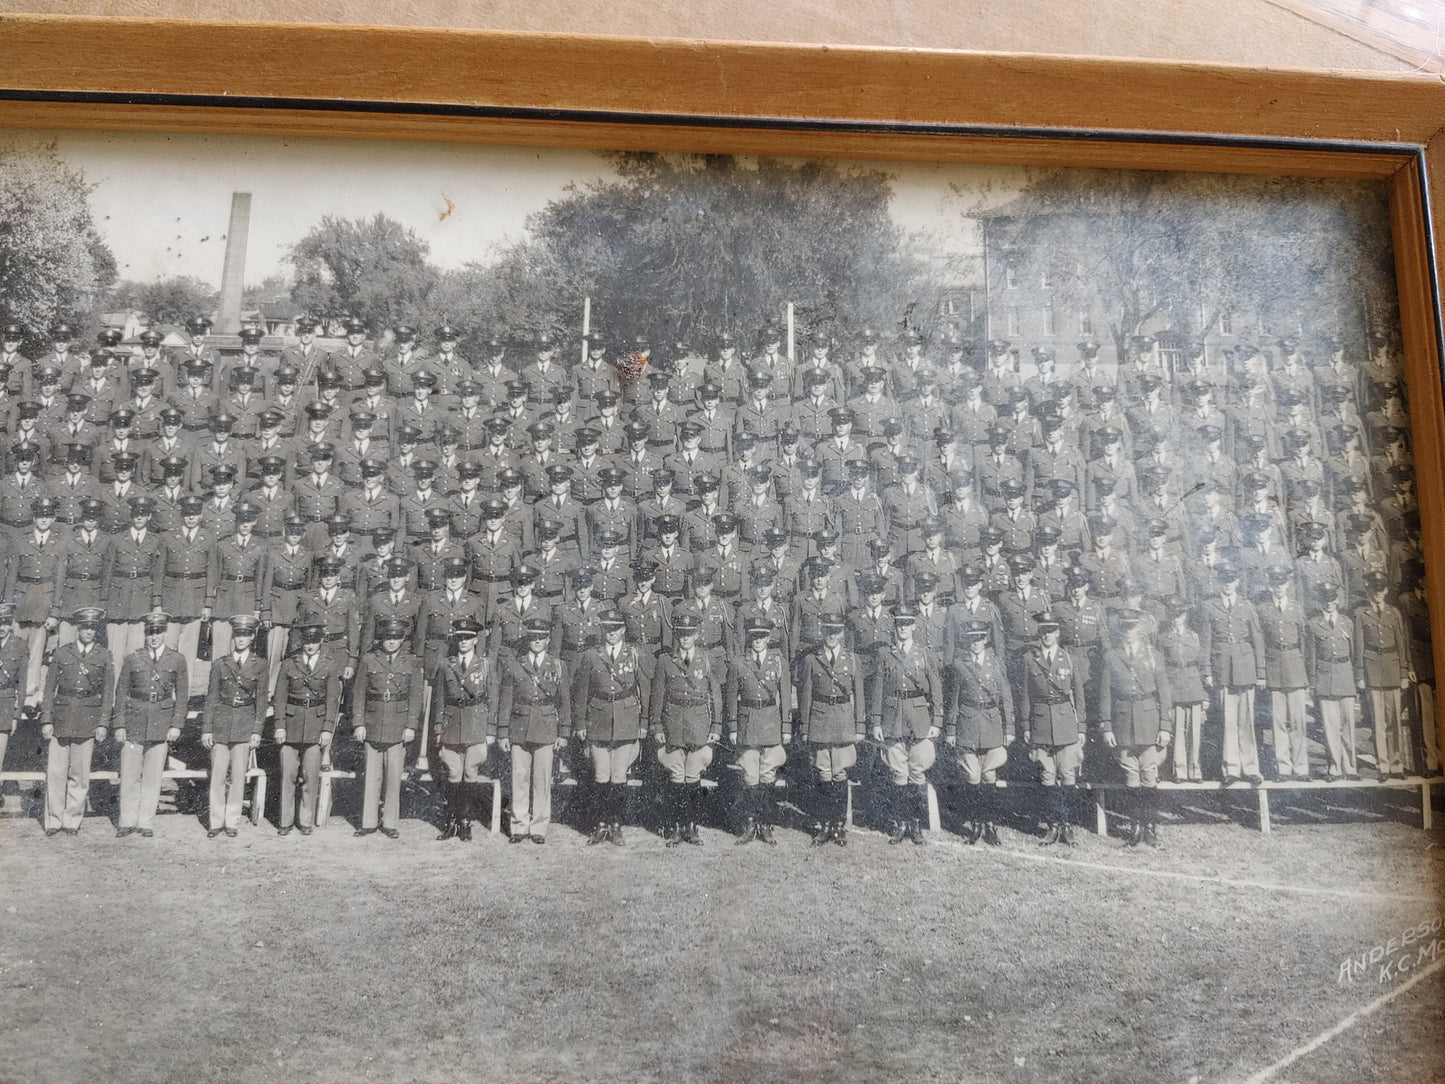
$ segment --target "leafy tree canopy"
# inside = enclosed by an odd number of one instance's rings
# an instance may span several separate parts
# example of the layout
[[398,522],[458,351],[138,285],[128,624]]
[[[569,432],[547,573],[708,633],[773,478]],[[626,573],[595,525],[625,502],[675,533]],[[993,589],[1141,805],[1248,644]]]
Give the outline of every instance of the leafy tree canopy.
[[355,315],[366,321],[374,331],[416,318],[427,309],[427,301],[439,278],[437,270],[428,262],[429,246],[410,229],[381,213],[363,221],[327,216],[290,250],[287,258],[297,274],[292,297],[304,309],[319,316]]
[[75,319],[89,310],[116,278],[116,262],[95,228],[89,203],[91,187],[80,173],[59,157],[54,143],[34,144],[0,143],[0,300],[5,318],[25,325],[33,337],[42,338],[45,330],[56,318]]
[[142,313],[151,324],[182,324],[191,317],[212,314],[217,309],[218,291],[210,284],[189,276],[177,276],[149,282],[123,280],[110,290],[108,305],[116,309],[134,309]]

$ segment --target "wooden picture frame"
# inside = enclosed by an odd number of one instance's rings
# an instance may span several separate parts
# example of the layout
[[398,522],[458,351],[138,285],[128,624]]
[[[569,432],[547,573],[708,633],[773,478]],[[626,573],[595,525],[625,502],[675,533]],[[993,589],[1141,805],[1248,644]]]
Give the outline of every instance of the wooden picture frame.
[[[1388,184],[1435,667],[1445,669],[1445,336],[1437,239],[1445,225],[1445,84],[1438,76],[1263,70],[1219,65],[873,48],[554,36],[429,29],[10,16],[0,19],[0,129],[71,129],[399,140],[1013,165],[1040,165],[1370,179]],[[1423,787],[1428,828],[1431,786]]]

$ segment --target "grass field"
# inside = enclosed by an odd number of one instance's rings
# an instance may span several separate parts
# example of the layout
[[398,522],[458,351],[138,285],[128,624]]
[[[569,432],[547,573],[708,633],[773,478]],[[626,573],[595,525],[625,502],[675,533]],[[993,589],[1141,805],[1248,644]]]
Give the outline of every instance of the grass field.
[[1382,996],[1397,995],[1270,1079],[1296,1082],[1445,1080],[1445,970],[1426,971],[1437,930],[1385,956],[1412,969],[1381,976],[1379,962],[1342,982],[1341,962],[1441,917],[1441,836],[1410,827],[1408,809],[1361,807],[1343,824],[1284,815],[1272,836],[1203,813],[1166,824],[1164,850],[1128,850],[1115,838],[1082,833],[1077,849],[1045,848],[1011,826],[1000,849],[965,846],[947,833],[922,849],[858,831],[847,848],[809,849],[806,835],[788,830],[779,847],[735,847],[725,833],[705,830],[706,847],[666,850],[659,838],[634,830],[626,848],[588,847],[573,829],[557,829],[547,847],[509,846],[499,836],[438,844],[432,825],[407,818],[400,841],[356,837],[340,817],[308,839],[244,825],[240,839],[208,841],[193,815],[163,815],[154,840],[116,840],[107,821],[91,817],[80,836],[47,839],[12,801],[0,824],[0,977],[5,993],[0,1081],[753,1080],[1245,1081]]

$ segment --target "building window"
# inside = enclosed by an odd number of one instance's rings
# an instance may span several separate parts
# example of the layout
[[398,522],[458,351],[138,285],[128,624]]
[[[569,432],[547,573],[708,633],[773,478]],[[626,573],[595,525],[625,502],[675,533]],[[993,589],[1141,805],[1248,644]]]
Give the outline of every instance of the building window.
[[1011,307],[1007,313],[1007,334],[1011,336],[1017,336],[1020,334],[1019,325],[1019,315],[1017,307]]
[[1056,335],[1055,307],[1051,304],[1047,304],[1043,311],[1043,333],[1045,337],[1052,337]]
[[1094,328],[1091,316],[1087,309],[1080,309],[1078,315],[1078,327],[1080,335],[1091,336],[1094,334]]

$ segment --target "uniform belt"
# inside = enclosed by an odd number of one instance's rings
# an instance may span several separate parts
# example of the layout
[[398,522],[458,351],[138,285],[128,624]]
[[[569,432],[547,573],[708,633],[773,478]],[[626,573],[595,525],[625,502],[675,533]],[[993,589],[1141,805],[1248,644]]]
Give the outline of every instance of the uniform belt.
[[917,520],[904,520],[890,519],[890,525],[892,529],[909,531],[918,529],[921,521]]
[[268,539],[273,539],[280,536],[283,532],[279,530],[275,531],[258,531],[253,529],[253,535],[259,538]]
[[254,582],[256,577],[254,573],[246,575],[227,575],[220,578],[227,582]]
[[91,573],[67,572],[67,579],[71,579],[87,581],[99,580],[101,578],[99,573]]
[[366,703],[388,703],[405,701],[410,699],[410,693],[382,694],[380,695],[367,692],[366,697]]
[[757,700],[742,699],[740,698],[738,702],[740,706],[752,709],[758,709],[776,706],[777,702],[775,699]]
[[611,702],[617,702],[626,700],[639,698],[635,689],[629,689],[622,692],[614,694],[595,693],[591,694],[590,699]]
[[291,706],[304,707],[312,707],[325,705],[327,701],[327,697],[314,698],[294,697],[288,696],[286,703]]
[[889,693],[890,699],[895,699],[913,701],[926,701],[929,699],[927,694],[919,692],[913,692],[906,694],[895,691]]
[[234,708],[243,706],[250,707],[255,706],[256,701],[254,697],[247,700],[232,698],[224,702],[225,706],[229,706]]
[[1000,702],[996,701],[983,702],[965,699],[962,702],[964,706],[977,709],[991,709],[1001,707]]
[[144,697],[132,696],[128,696],[128,699],[138,702],[160,703],[161,702],[172,701],[175,697],[169,692],[162,694],[150,694]]
[[478,573],[474,574],[474,578],[483,582],[493,583],[510,581],[510,572],[502,574],[496,575],[484,573]]
[[513,702],[514,706],[555,706],[559,703],[557,698],[527,699],[514,698]]
[[742,588],[730,591],[725,591],[714,588],[714,595],[721,598],[728,599],[739,597],[742,593]]
[[342,639],[346,637],[348,633],[344,632],[327,632],[324,636],[324,641],[334,641]]
[[587,639],[581,640],[569,640],[563,641],[560,645],[561,649],[572,651],[581,651],[586,649],[590,645]]
[[204,572],[196,573],[175,573],[167,571],[163,574],[168,578],[183,580],[196,580],[205,579],[208,574]]
[[23,575],[17,575],[17,580],[23,583],[36,584],[46,582],[47,577],[35,577]]
[[853,699],[851,696],[838,697],[834,696],[814,695],[812,699],[816,702],[832,705],[841,705],[851,703]]
[[23,528],[31,525],[32,521],[29,517],[21,520],[7,519],[0,520],[0,523],[13,528]]
[[475,697],[477,698],[459,699],[448,698],[444,700],[447,706],[460,707],[467,707],[474,706],[485,701],[487,697]]
[[666,447],[674,445],[674,439],[659,439],[649,438],[647,442],[648,447]]
[[121,578],[134,579],[145,577],[149,577],[150,573],[147,569],[135,569],[130,571],[113,572],[113,577],[117,576]]
[[1155,700],[1157,697],[1157,693],[1151,693],[1141,696],[1117,696],[1113,698],[1119,701],[1128,703]]
[[696,707],[707,705],[710,701],[706,698],[680,697],[667,696],[666,702],[677,706]]
[[285,590],[297,590],[304,589],[307,580],[304,577],[293,583],[278,579],[273,577],[272,585],[274,589]]
[[1059,699],[1043,699],[1038,702],[1049,706],[1053,706],[1072,703],[1069,698],[1063,698]]
[[540,597],[549,599],[561,597],[563,593],[563,589],[558,589],[554,591],[545,591],[539,590],[535,593]]

